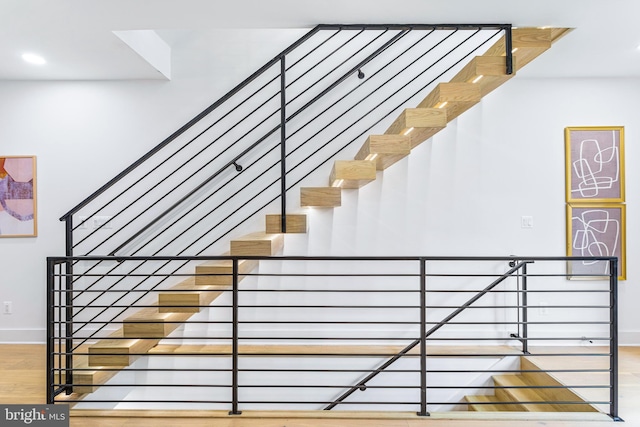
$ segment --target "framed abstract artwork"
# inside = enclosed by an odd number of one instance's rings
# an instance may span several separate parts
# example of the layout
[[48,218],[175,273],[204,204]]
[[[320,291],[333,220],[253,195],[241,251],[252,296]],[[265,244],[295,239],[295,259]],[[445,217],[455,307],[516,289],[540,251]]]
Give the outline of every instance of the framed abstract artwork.
[[566,195],[566,203],[579,202],[592,202],[596,203],[609,202],[623,203],[625,199],[624,170],[624,127],[565,127]]
[[[626,280],[626,250],[625,245],[626,225],[626,205],[617,203],[573,203],[567,205],[567,256],[604,257],[618,257],[618,280]],[[609,263],[605,261],[568,261],[568,274],[570,279],[605,279],[605,275],[609,275]]]
[[35,237],[37,233],[37,209],[36,186],[36,156],[0,156],[0,237]]

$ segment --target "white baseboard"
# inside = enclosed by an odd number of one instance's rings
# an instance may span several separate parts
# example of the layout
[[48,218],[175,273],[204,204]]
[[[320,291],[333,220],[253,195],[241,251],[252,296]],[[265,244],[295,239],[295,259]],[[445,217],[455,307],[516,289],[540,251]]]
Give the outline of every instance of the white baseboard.
[[46,329],[0,329],[0,344],[46,344]]
[[640,331],[619,331],[619,345],[624,346],[640,346]]

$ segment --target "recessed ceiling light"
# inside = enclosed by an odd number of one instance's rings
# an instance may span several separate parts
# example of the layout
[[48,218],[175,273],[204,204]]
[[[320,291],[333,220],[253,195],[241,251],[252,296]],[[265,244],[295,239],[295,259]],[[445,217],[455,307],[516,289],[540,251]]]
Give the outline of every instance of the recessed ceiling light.
[[46,60],[42,57],[36,54],[30,53],[26,53],[22,55],[22,59],[27,62],[31,64],[38,65],[42,65],[46,64]]

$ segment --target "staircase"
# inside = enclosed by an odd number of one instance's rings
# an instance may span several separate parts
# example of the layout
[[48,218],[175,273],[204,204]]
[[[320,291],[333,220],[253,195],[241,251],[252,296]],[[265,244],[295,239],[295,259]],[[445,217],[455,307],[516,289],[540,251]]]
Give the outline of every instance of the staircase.
[[596,408],[584,402],[582,398],[552,376],[544,371],[526,356],[520,356],[521,373],[517,374],[492,375],[496,393],[489,395],[465,395],[465,400],[468,404],[469,411],[488,412],[516,411],[521,412],[599,412]]
[[[441,82],[420,102],[413,108],[405,108],[383,134],[372,134],[367,136],[354,158],[349,160],[335,160],[326,187],[300,187],[300,207],[333,208],[341,206],[341,189],[357,189],[375,180],[378,172],[386,169],[410,154],[411,150],[445,128],[447,124],[480,102],[482,98],[516,75],[506,73],[506,42],[503,37],[483,54],[472,59],[449,82]],[[79,353],[86,352],[87,356],[73,356],[74,367],[83,369],[73,373],[74,396],[91,393],[123,369],[145,355],[166,352],[166,346],[157,346],[161,341],[194,315],[209,305],[232,286],[233,264],[228,259],[195,266],[195,276],[188,278],[157,294],[157,301],[149,301],[149,306],[123,319],[122,326],[108,337],[75,349]],[[578,403],[581,399],[526,358],[521,357],[521,374],[492,376],[496,387],[496,395],[472,395],[464,397],[470,411],[572,411],[589,412],[596,411],[591,405]],[[253,233],[230,240],[229,249],[223,256],[275,256],[283,250],[282,214],[266,214],[264,231]],[[552,46],[554,42],[567,33],[568,29],[546,28],[519,28],[512,31],[512,47],[514,71],[519,70]],[[285,214],[286,233],[307,233],[306,214]],[[237,266],[240,281],[258,267],[258,260],[242,260]],[[550,386],[554,388],[541,391],[531,387]],[[564,402],[575,402],[571,404],[536,402]],[[180,353],[181,349],[173,348],[174,352]]]

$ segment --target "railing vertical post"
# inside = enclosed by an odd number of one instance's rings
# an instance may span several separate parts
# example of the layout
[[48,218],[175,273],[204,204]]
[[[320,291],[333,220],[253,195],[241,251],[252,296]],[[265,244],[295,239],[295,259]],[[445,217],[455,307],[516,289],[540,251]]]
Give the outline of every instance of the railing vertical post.
[[54,290],[54,268],[55,264],[49,257],[47,260],[47,312],[47,342],[46,375],[47,379],[46,404],[53,404],[53,385],[55,382],[55,376],[53,372],[54,368],[54,353],[55,349],[54,334],[55,329],[54,326],[55,319],[54,308],[55,295]]
[[280,180],[281,184],[281,232],[286,233],[287,224],[286,223],[286,91],[286,81],[285,77],[286,70],[285,55],[281,55],[280,60],[281,71],[280,74],[280,81],[281,85],[280,94],[281,105],[280,110],[280,116],[281,122],[280,126],[281,140],[280,144],[281,152],[281,157],[280,161],[281,169],[281,176]]
[[505,44],[506,66],[506,74],[509,75],[513,74],[514,70],[513,69],[513,50],[512,31],[512,27],[510,24],[505,26],[504,30],[505,32]]
[[523,350],[522,350],[524,354],[529,354],[528,347],[528,299],[527,276],[527,263],[522,266],[522,327],[522,337]]
[[228,415],[238,415],[242,413],[238,409],[238,329],[238,266],[238,259],[233,257],[232,264],[232,346],[232,408]]
[[613,259],[609,261],[610,279],[610,413],[610,417],[616,421],[622,421],[618,414],[618,311],[617,295],[618,287],[618,259]]
[[[66,394],[69,395],[73,392],[73,339],[74,332],[73,327],[73,261],[69,258],[66,262],[66,272],[65,300],[65,346],[64,350],[65,356],[65,374]],[[73,257],[73,216],[71,215],[66,218],[65,224],[66,246],[66,257]]]
[[421,390],[420,395],[420,410],[417,414],[420,416],[429,416],[427,409],[427,377],[426,373],[427,369],[426,362],[427,355],[426,346],[426,320],[426,259],[420,259],[420,386]]

